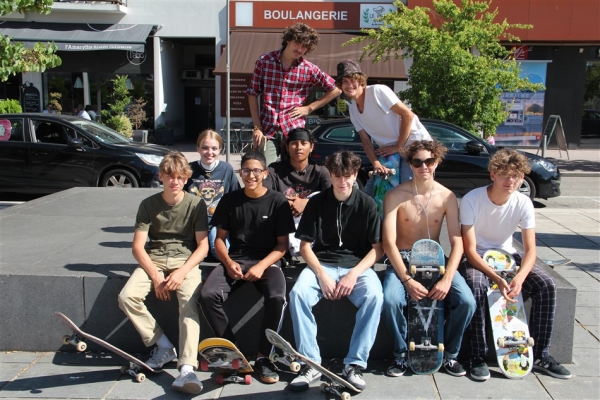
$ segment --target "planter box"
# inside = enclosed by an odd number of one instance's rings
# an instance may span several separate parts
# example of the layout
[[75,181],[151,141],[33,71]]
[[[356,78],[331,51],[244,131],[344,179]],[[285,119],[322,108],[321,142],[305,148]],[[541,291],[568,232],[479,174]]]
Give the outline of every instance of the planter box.
[[154,143],[157,144],[162,145],[166,145],[170,146],[174,144],[174,129],[172,128],[162,128],[160,129],[155,129],[154,134]]

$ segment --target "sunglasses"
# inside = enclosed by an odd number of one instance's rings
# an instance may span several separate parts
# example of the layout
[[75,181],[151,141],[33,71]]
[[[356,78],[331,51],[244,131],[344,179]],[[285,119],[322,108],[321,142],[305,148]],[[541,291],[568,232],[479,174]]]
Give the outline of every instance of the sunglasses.
[[410,161],[410,163],[411,165],[416,168],[420,168],[424,163],[427,167],[430,167],[435,164],[436,161],[435,158],[430,158],[423,160],[416,158],[415,158]]
[[255,177],[259,177],[262,172],[266,170],[255,168],[256,169],[242,168],[240,171],[241,175],[246,176],[250,175],[251,171]]

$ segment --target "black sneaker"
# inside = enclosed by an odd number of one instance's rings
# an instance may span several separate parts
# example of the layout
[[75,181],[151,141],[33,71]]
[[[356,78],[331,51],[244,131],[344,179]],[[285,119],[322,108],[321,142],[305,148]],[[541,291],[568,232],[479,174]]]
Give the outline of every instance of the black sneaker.
[[274,365],[267,357],[262,357],[255,361],[254,368],[258,374],[261,381],[265,383],[271,384],[275,383],[279,381],[279,376],[276,371],[276,367]]
[[540,359],[535,360],[533,368],[537,371],[544,371],[553,377],[561,379],[568,379],[572,377],[572,374],[564,367],[560,364],[551,356],[547,356]]
[[485,361],[484,357],[479,356],[475,356],[471,358],[470,365],[470,374],[473,379],[477,380],[482,381],[486,380],[490,378],[490,373],[487,365]]
[[466,375],[466,372],[462,365],[454,358],[444,358],[443,365],[443,366],[447,373],[454,376],[462,376]]
[[391,377],[398,377],[404,375],[404,374],[408,368],[408,364],[405,357],[399,357],[394,360],[394,361],[388,368],[386,371],[386,374]]

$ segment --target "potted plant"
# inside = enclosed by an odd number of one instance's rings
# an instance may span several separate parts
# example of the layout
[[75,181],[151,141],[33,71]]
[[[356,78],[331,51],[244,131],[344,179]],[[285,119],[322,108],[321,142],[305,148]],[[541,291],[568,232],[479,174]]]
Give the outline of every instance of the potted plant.
[[162,145],[169,145],[170,146],[174,144],[174,129],[169,127],[164,124],[160,124],[155,128],[154,133],[154,143]]
[[111,101],[108,105],[108,109],[102,111],[102,123],[116,131],[127,138],[133,137],[132,125],[129,119],[125,114],[124,110],[131,102],[131,97],[126,85],[127,75],[117,75],[116,78],[111,80],[113,83],[113,89],[110,98]]
[[133,129],[133,140],[139,142],[147,143],[148,130],[140,129],[143,127],[143,123],[149,119],[146,116],[146,112],[144,108],[147,103],[143,98],[136,98],[132,104],[130,104],[126,112],[126,115],[130,121],[132,125]]

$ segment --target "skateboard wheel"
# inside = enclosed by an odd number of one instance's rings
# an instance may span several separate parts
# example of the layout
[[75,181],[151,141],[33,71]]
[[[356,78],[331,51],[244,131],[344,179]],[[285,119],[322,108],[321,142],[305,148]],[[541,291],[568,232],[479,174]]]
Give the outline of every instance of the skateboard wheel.
[[140,373],[135,376],[135,380],[140,383],[144,381],[146,378],[145,374],[141,373]]
[[532,337],[528,337],[527,340],[527,344],[529,347],[533,347],[534,345],[534,339]]
[[349,393],[345,392],[342,392],[341,396],[340,397],[341,400],[350,400],[351,397]]
[[498,337],[497,343],[499,348],[504,348],[505,346],[505,339],[501,337],[499,339]]
[[240,365],[240,360],[238,359],[233,359],[231,365],[232,363],[232,369],[237,370],[239,369]]
[[443,343],[439,343],[438,346],[438,350],[441,354],[442,352],[443,354],[445,347]]
[[220,385],[224,383],[224,379],[223,375],[217,375],[216,378],[216,383]]
[[208,371],[209,367],[209,364],[207,360],[202,360],[200,364],[200,367],[201,371]]
[[84,342],[78,342],[76,346],[77,351],[82,352],[86,350],[87,348],[87,344]]
[[409,344],[409,351],[415,351],[415,342],[412,342],[412,340]]
[[439,269],[439,274],[441,275],[445,274],[445,266],[440,266]]
[[275,353],[271,353],[269,356],[270,361],[274,363],[279,361],[279,354]]
[[328,389],[330,385],[328,383],[324,382],[322,384],[321,382],[320,388],[321,392],[326,393],[329,391],[326,389]]
[[252,382],[252,376],[249,374],[248,374],[244,376],[244,382],[246,385],[250,385]]
[[295,373],[300,371],[301,367],[301,365],[297,362],[294,362],[290,363],[290,370]]
[[127,372],[128,366],[124,365],[120,367],[120,373],[123,374],[127,374]]
[[417,269],[416,265],[411,265],[410,269],[410,273],[411,275],[415,275],[417,271]]
[[71,343],[71,337],[69,335],[65,335],[64,337],[63,335],[62,343],[65,345],[67,345]]

